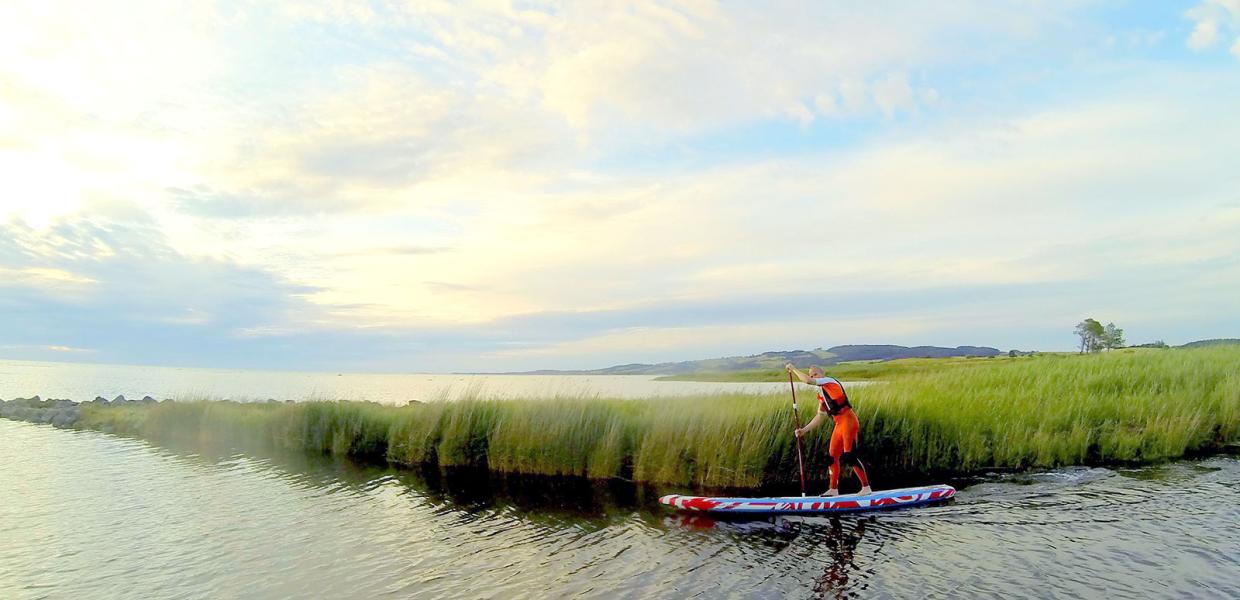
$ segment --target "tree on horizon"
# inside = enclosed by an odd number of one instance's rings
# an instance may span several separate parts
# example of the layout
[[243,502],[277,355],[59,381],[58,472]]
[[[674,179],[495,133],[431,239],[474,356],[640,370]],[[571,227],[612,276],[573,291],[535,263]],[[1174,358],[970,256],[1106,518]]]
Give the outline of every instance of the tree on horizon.
[[1074,332],[1080,339],[1080,353],[1091,352],[1096,352],[1102,349],[1105,332],[1105,327],[1099,322],[1092,318],[1087,318],[1076,325]]
[[1101,340],[1102,346],[1108,349],[1112,349],[1123,348],[1125,344],[1123,329],[1119,328],[1113,323],[1108,323],[1104,328]]

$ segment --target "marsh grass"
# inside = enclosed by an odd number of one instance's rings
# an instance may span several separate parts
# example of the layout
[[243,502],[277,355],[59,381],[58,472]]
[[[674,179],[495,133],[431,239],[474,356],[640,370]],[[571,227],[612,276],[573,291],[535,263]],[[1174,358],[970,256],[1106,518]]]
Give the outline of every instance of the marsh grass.
[[[989,357],[909,358],[904,359],[851,361],[829,365],[825,368],[833,376],[844,381],[860,381],[887,380],[907,375],[961,368],[979,367],[1001,363],[1033,360],[1033,357],[1024,356],[1018,357],[995,356]],[[760,382],[787,381],[787,373],[780,368],[721,372],[703,372],[655,377],[659,381],[734,382]]]
[[1002,362],[966,370],[933,371],[892,379],[889,383],[858,388],[855,393],[864,442],[871,460],[891,470],[931,472],[969,472],[992,468],[1016,469],[1081,464],[1160,461],[1220,446],[1240,436],[1236,421],[1240,416],[1240,349],[1119,352],[1089,356],[1056,355]]
[[[483,467],[502,472],[632,479],[643,482],[737,488],[792,484],[797,476],[790,403],[787,395],[721,395],[633,400],[562,396],[545,399],[494,400],[471,394],[458,399],[397,407],[362,402],[244,403],[221,401],[187,401],[135,406],[83,406],[80,426],[149,438],[175,438],[246,446],[257,445],[387,460],[400,464]],[[917,474],[962,474],[994,469],[1046,468],[1066,465],[1154,462],[1210,450],[1240,439],[1240,348],[1119,352],[1087,356],[1054,355],[977,362],[961,369],[953,360],[940,369],[922,368],[893,377],[885,383],[849,390],[862,425],[862,453],[877,477]],[[820,480],[827,464],[828,426],[805,439],[810,477]],[[816,410],[812,388],[800,387],[802,422],[807,422]]]

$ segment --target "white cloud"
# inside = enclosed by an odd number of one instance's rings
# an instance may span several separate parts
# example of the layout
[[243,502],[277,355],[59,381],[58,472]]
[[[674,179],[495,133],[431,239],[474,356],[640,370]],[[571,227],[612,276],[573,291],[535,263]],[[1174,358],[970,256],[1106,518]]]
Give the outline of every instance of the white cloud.
[[[652,304],[684,302],[704,307],[749,294],[814,294],[829,289],[900,295],[945,284],[984,289],[1091,279],[1109,264],[1174,270],[1225,259],[1236,221],[1218,218],[1218,206],[1233,199],[1237,130],[1213,74],[1112,65],[1089,72],[1088,85],[1017,103],[986,96],[994,88],[1030,90],[1070,52],[1079,2],[966,2],[931,6],[682,3],[523,5],[500,3],[251,4],[243,9],[142,5],[130,16],[106,7],[24,3],[0,27],[0,51],[17,58],[0,66],[0,217],[16,213],[27,241],[0,269],[9,282],[77,298],[132,276],[172,283],[178,303],[138,319],[168,327],[211,326],[250,284],[283,292],[260,318],[228,326],[246,340],[279,340],[297,332],[485,326],[542,314],[640,313]],[[620,322],[521,351],[561,356],[658,342],[671,354],[685,336],[723,345],[754,331],[753,324],[680,328]],[[1232,35],[1238,0],[1210,0],[1189,12],[1197,24],[1188,44],[1204,48]],[[143,224],[128,240],[97,236],[64,259],[58,227],[83,220]],[[220,301],[187,290],[222,272],[240,280]],[[884,332],[915,337],[928,314],[893,315]],[[130,272],[80,270],[115,259]],[[158,256],[143,249],[142,236],[156,236]],[[776,331],[796,331],[787,321],[768,324]]]
[[64,353],[93,353],[97,350],[58,345],[50,345],[43,348],[51,352]]
[[52,219],[72,213],[92,203],[124,199],[131,202],[158,201],[160,187],[179,180],[187,126],[212,127],[212,119],[228,119],[215,111],[217,85],[230,50],[211,39],[211,29],[217,20],[209,6],[199,4],[176,6],[158,2],[139,2],[121,11],[112,6],[94,3],[20,1],[6,7],[6,18],[0,21],[0,54],[9,58],[0,64],[0,113],[7,116],[0,119],[0,179],[3,183],[0,217],[19,213],[29,224],[46,226]]
[[875,101],[886,116],[890,118],[895,116],[897,111],[911,111],[916,109],[917,105],[915,97],[915,92],[905,76],[893,74],[888,76],[876,84],[874,94]]
[[1188,40],[1188,47],[1199,50],[1207,48],[1215,44],[1219,38],[1219,22],[1213,18],[1203,17],[1197,23]]
[[[502,3],[288,4],[231,9],[203,3],[186,8],[151,2],[121,13],[109,7],[22,2],[0,28],[0,50],[21,58],[0,67],[6,86],[0,89],[0,160],[8,186],[4,209],[39,225],[91,203],[123,201],[140,205],[176,226],[181,250],[202,251],[193,225],[178,212],[243,217],[442,207],[482,197],[492,189],[536,191],[586,159],[689,133],[773,120],[809,124],[817,118],[916,112],[920,98],[932,100],[942,92],[909,84],[905,68],[938,64],[963,55],[962,36],[1029,38],[1031,29],[1053,21],[1051,11],[1002,12],[981,2],[951,9],[811,8],[795,5],[750,10],[706,2],[667,6],[653,3],[515,7]],[[353,28],[356,38],[388,51],[384,60],[347,61],[312,72],[275,72],[264,53],[289,52],[277,35],[301,22]],[[384,40],[376,25],[381,22],[419,41]],[[409,64],[411,46],[423,63]]]
[[[828,105],[818,116],[839,116],[828,98],[840,97],[847,114],[871,113],[909,105],[923,90],[913,95],[895,87],[892,73],[958,62],[980,62],[969,42],[986,43],[989,59],[1021,50],[1021,44],[1062,26],[1065,11],[1075,10],[1078,2],[1059,2],[1036,6],[966,1],[948,7],[888,6],[880,2],[846,7],[779,2],[751,8],[712,2],[619,4],[608,2],[580,2],[519,8],[504,3],[468,2],[449,4],[423,3],[383,7],[382,21],[417,31],[424,38],[406,47],[419,58],[440,63],[455,81],[480,94],[500,90],[532,112],[548,111],[564,119],[593,143],[637,127],[642,136],[678,134],[771,119],[807,121],[806,106]],[[337,6],[290,10],[288,15],[320,22],[347,22],[362,27],[372,22],[375,10],[359,16]]]
[[1236,35],[1236,39],[1231,48],[1231,53],[1240,58],[1240,20],[1240,0],[1203,0],[1184,14],[1196,24],[1187,41],[1187,45],[1194,50],[1202,50],[1212,47],[1226,36]]
[[[478,322],[532,311],[620,309],[655,300],[726,298],[757,289],[813,293],[827,279],[833,288],[878,290],[923,289],[948,280],[957,285],[1009,285],[1091,278],[1104,266],[1053,251],[1068,242],[1119,237],[1132,247],[1110,261],[1116,264],[1161,264],[1196,236],[1216,242],[1231,237],[1235,224],[1223,219],[1223,230],[1192,226],[1160,246],[1138,243],[1148,229],[1175,230],[1187,219],[1207,216],[1228,198],[1227,157],[1237,152],[1234,129],[1206,117],[1212,111],[1179,107],[1171,101],[1108,101],[1089,106],[1042,112],[999,125],[985,123],[878,144],[844,154],[828,153],[658,177],[598,178],[572,190],[475,188],[486,201],[409,219],[394,211],[392,236],[423,218],[435,220],[446,233],[420,243],[454,248],[451,252],[396,256],[334,251],[359,235],[386,235],[371,216],[345,216],[280,235],[261,226],[251,234],[292,252],[272,268],[301,274],[298,280],[325,290],[312,297],[325,305],[349,306],[337,313],[344,322],[393,325],[403,322]],[[1217,243],[1166,263],[1166,267],[1225,256],[1227,250]],[[454,290],[425,286],[426,280],[452,284]]]
[[[821,117],[878,110],[888,113],[911,104],[915,96],[906,81],[889,73],[913,66],[930,66],[961,55],[950,33],[986,36],[992,31],[962,26],[955,13],[907,6],[897,11],[880,6],[842,8],[764,5],[754,10],[705,4],[673,10],[646,3],[635,9],[617,6],[566,11],[564,27],[553,32],[546,56],[534,63],[533,79],[542,70],[541,86],[548,104],[580,128],[597,129],[621,121],[624,125],[690,131],[774,117],[805,121],[805,105],[818,106]],[[1022,18],[995,14],[994,29],[1014,28]]]
[[12,268],[0,264],[0,276],[8,286],[17,286],[36,290],[49,296],[71,302],[79,301],[97,287],[98,281],[93,278],[61,268],[47,267],[26,267]]

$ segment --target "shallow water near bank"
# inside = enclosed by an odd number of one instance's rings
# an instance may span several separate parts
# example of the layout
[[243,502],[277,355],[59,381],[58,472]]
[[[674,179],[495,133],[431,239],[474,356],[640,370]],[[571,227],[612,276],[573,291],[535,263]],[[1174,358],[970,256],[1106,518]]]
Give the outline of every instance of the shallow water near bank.
[[661,490],[615,482],[489,477],[471,473],[419,472],[305,454],[254,455],[194,448],[169,448],[105,434],[0,420],[0,598],[226,597],[719,597],[938,597],[954,593],[1039,597],[1223,597],[1240,595],[1240,541],[1233,533],[1240,517],[1240,460],[1229,455],[1137,469],[1076,469],[997,477],[966,486],[950,504],[864,516],[717,522],[667,511],[654,502]]

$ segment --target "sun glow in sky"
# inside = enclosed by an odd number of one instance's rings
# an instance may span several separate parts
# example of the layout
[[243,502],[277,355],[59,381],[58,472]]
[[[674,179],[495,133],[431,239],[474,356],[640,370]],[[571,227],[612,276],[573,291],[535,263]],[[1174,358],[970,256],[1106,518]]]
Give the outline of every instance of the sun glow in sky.
[[417,371],[595,367],[851,343],[970,344],[1050,350],[1071,348],[1073,324],[1087,316],[1124,325],[1131,343],[1237,336],[1240,323],[1240,0],[1145,2],[1118,0],[768,3],[662,2],[67,2],[18,0],[0,22],[0,357],[184,365]]

